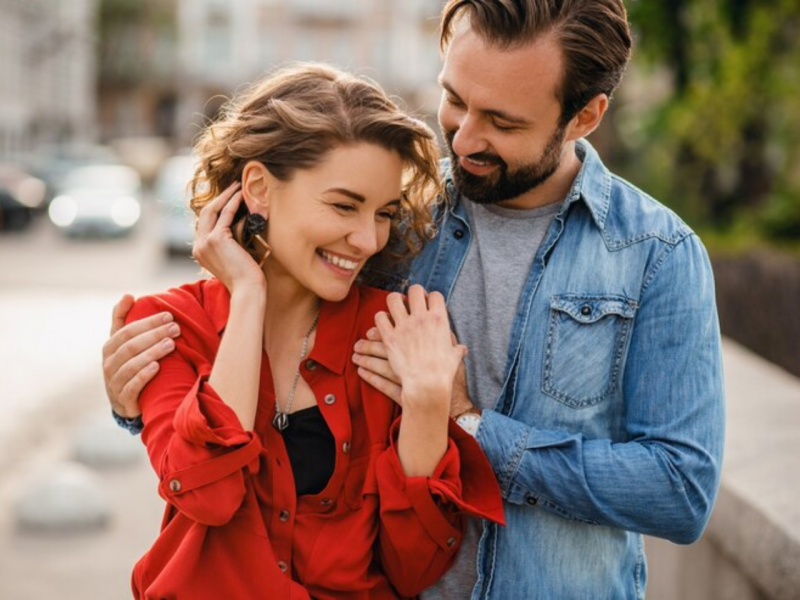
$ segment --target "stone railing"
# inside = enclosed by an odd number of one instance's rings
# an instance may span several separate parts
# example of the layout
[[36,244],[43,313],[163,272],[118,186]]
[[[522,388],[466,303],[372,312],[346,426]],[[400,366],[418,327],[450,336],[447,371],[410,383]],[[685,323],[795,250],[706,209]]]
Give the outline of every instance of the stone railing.
[[647,539],[649,574],[647,600],[800,600],[800,380],[727,339],[724,343],[724,357],[727,411],[726,445],[721,487],[712,518],[702,540],[691,546],[678,546],[662,540]]

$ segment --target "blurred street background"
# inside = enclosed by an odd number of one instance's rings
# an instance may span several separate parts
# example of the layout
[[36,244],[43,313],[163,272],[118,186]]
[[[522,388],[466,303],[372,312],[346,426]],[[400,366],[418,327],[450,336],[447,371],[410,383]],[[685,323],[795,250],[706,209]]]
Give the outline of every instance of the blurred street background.
[[[194,136],[236,89],[291,59],[330,62],[372,77],[436,129],[439,0],[0,0],[0,572],[0,600],[128,598],[131,566],[157,536],[162,504],[156,493],[156,482],[139,442],[113,426],[101,379],[101,348],[108,334],[112,306],[125,291],[139,296],[200,277],[188,254],[192,229],[185,190],[193,165],[189,149]],[[795,0],[627,0],[637,44],[632,65],[601,129],[590,138],[610,168],[674,209],[700,233],[714,260],[720,316],[726,343],[730,436],[720,510],[702,543],[681,553],[653,541],[651,598],[666,600],[692,598],[800,598],[800,583],[787,564],[800,573],[800,512],[785,509],[795,504],[800,468],[800,277],[800,4]],[[675,583],[689,574],[712,582],[689,590]]]

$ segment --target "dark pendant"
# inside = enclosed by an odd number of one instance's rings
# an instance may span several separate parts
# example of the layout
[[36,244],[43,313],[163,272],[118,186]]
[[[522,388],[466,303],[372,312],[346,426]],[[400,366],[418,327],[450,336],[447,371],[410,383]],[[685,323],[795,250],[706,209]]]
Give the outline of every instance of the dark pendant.
[[272,421],[273,426],[280,432],[284,431],[289,425],[288,417],[287,413],[277,412],[275,416]]

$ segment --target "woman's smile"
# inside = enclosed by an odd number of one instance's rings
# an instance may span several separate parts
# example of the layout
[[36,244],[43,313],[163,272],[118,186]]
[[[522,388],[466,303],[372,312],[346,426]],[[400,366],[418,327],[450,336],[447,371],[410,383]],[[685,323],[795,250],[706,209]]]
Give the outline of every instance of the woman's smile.
[[341,255],[334,254],[329,251],[318,249],[317,254],[325,265],[335,273],[342,276],[349,277],[353,275],[360,265],[360,261],[347,258]]

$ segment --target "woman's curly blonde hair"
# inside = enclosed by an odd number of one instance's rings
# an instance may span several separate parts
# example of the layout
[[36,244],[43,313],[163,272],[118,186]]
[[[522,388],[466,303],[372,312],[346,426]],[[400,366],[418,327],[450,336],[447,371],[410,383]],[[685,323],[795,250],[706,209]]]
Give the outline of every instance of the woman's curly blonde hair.
[[[394,265],[418,252],[433,233],[432,206],[440,191],[438,168],[439,153],[434,133],[427,125],[403,112],[376,83],[323,64],[302,63],[282,68],[244,90],[223,107],[219,117],[202,131],[195,144],[198,165],[190,186],[192,197],[189,205],[196,213],[235,181],[240,181],[244,167],[251,160],[258,160],[279,180],[288,181],[297,169],[314,168],[336,147],[363,142],[377,145],[398,154],[405,165],[400,219],[393,220],[388,245],[376,258],[384,265]],[[233,232],[241,243],[236,225],[248,214],[243,202],[234,220]]]

